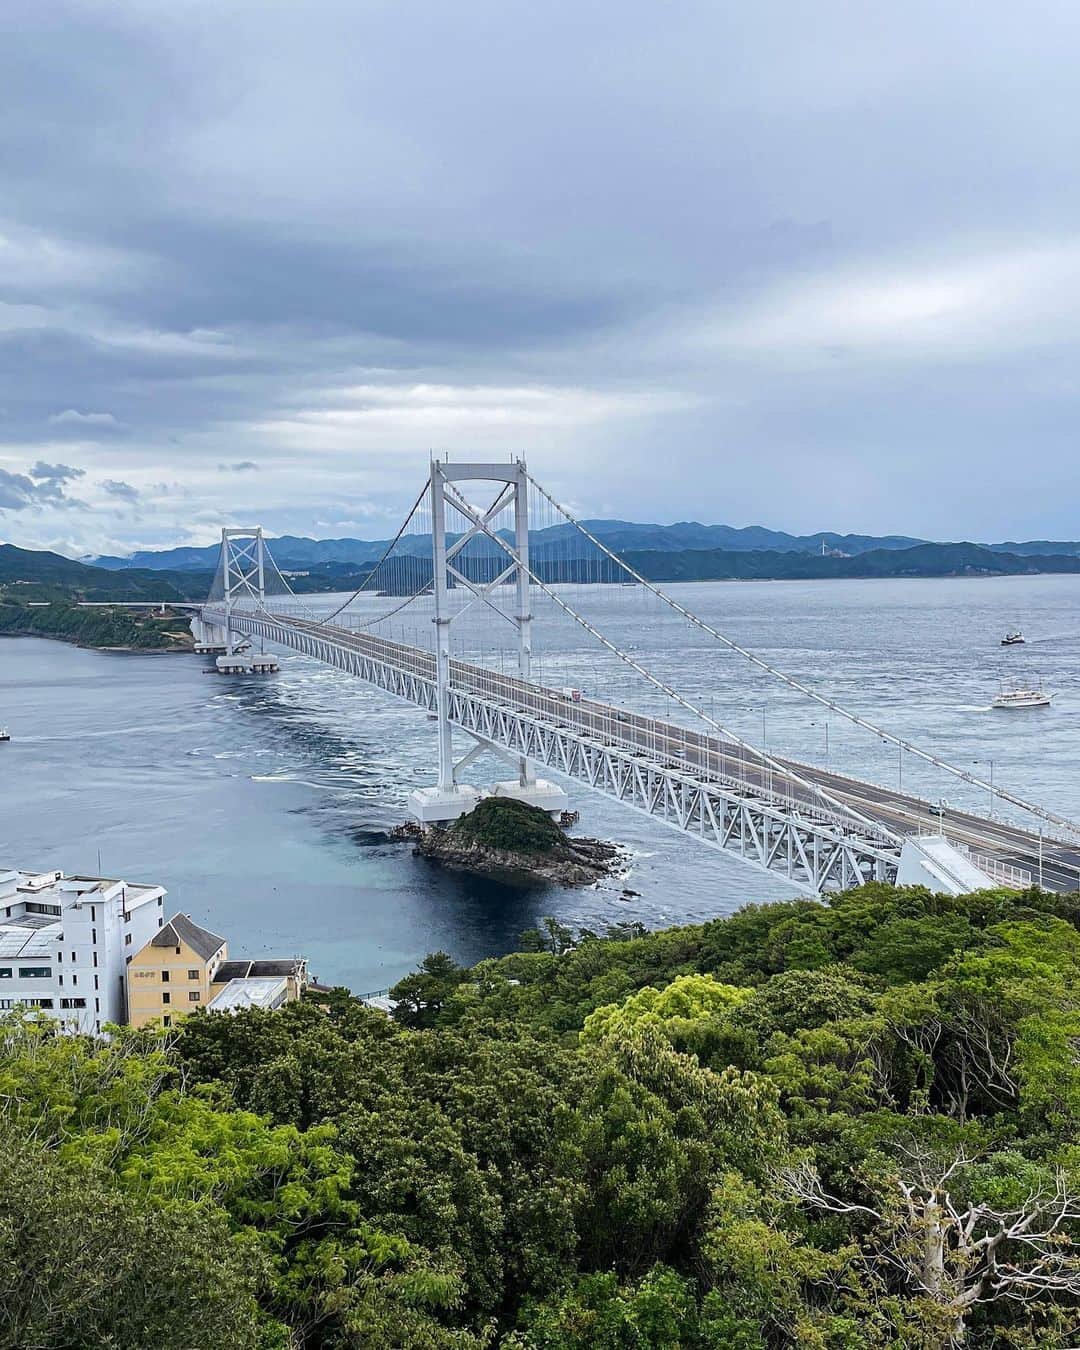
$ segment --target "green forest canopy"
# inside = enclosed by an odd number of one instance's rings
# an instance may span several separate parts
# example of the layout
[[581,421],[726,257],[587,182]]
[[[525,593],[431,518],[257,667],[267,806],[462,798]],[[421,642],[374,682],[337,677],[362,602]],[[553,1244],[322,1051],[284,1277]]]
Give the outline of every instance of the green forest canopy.
[[12,1014],[1,1023],[0,1346],[394,1348],[402,1350],[763,1350],[767,1347],[1064,1347],[1076,1344],[1080,1313],[1080,1063],[1080,897],[994,891],[953,898],[875,884],[829,898],[749,907],[726,919],[650,934],[635,925],[573,935],[551,920],[515,954],[465,969],[437,952],[397,986],[392,1020],[336,990],[269,1014],[191,1015],[175,1033],[122,1032],[108,1043],[61,1037]]

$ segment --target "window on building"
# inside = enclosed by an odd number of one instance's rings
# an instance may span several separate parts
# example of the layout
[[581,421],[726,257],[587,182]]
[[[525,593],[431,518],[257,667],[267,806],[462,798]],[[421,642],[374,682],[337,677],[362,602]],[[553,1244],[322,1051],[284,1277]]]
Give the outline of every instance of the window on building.
[[0,1010],[10,1010],[14,1005],[14,1000],[9,998],[4,999],[0,999]]
[[96,973],[94,976],[94,986],[95,990],[99,990],[99,977]]
[[21,1001],[26,1006],[47,1009],[53,1009],[53,999],[49,998],[28,998]]
[[71,983],[73,986],[77,986],[78,979],[77,975],[73,974],[71,978]]
[[161,974],[161,978],[163,983],[168,983],[170,979],[170,972],[167,970],[162,970]]
[[57,955],[57,961],[62,963],[63,959],[63,954],[62,950],[58,950]]
[[93,965],[95,969],[98,965],[98,955],[96,949],[93,953]]
[[95,996],[95,1011],[100,1013],[100,999]]
[[201,1000],[201,995],[200,991],[189,991],[188,996],[189,1002],[196,1003]]
[[97,943],[97,937],[96,928],[92,928],[92,943],[96,945]]
[[166,1028],[171,1026],[171,1015],[166,1013],[163,1017],[163,1024]]
[[71,951],[71,960],[74,964],[77,960],[77,956],[75,951]]
[[58,984],[62,987],[64,983],[64,977],[62,973],[58,975]]
[[126,933],[124,939],[125,945],[130,945],[132,941],[132,936],[130,933]]
[[158,926],[159,928],[163,926],[163,919],[160,915],[158,918]]
[[189,969],[187,973],[189,980],[199,980],[199,973],[198,969]]
[[171,1003],[171,995],[169,991],[164,991],[162,994],[162,1003],[167,1004]]
[[86,1007],[86,1000],[82,998],[62,998],[60,1001],[60,1007],[63,1009],[77,1009]]
[[49,978],[51,974],[51,969],[47,966],[31,966],[26,967],[18,967],[18,973],[20,978]]
[[0,966],[0,979],[8,979],[12,978],[12,968],[8,967],[4,968]]

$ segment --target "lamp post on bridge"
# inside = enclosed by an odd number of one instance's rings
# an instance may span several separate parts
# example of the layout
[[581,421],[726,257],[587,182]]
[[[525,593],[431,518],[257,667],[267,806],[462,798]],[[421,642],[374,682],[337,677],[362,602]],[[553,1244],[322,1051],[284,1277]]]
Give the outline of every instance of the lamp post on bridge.
[[1038,850],[1038,883],[1040,890],[1042,890],[1044,881],[1043,854],[1044,846],[1043,842],[1044,836],[1044,825],[1040,822],[1038,829],[1038,837],[1039,841]]
[[[898,760],[898,792],[902,792],[903,788],[903,764],[902,760],[903,746],[899,741],[897,744]],[[883,738],[882,743],[887,745],[889,741]]]
[[[995,811],[994,766],[994,761],[992,758],[987,761],[989,769],[989,816],[993,820]],[[971,762],[977,766],[981,765],[984,761],[977,759]]]

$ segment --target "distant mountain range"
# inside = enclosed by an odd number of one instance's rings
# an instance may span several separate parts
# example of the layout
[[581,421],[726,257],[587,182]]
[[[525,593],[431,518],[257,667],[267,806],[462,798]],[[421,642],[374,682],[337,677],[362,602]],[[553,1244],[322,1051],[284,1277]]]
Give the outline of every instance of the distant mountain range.
[[[625,521],[588,522],[590,528],[644,577],[659,582],[741,579],[747,580],[1021,575],[1043,573],[1080,573],[1080,545],[1074,542],[1032,541],[1022,544],[937,543],[825,533],[801,538],[755,528],[744,530],[696,525],[640,526]],[[59,597],[115,601],[200,599],[208,595],[217,562],[217,547],[172,549],[84,563],[53,553],[0,544],[0,604],[15,605]],[[276,560],[291,576],[290,587],[299,593],[358,589],[386,547],[385,541],[318,541],[286,537],[272,541]],[[575,531],[573,539],[561,528],[536,533],[530,548],[536,573],[548,582],[596,580],[595,549]],[[798,546],[784,548],[687,546],[686,540],[717,535],[736,536],[741,546],[762,535]],[[407,580],[408,594],[430,574],[430,538],[410,539],[409,550],[418,560]],[[479,545],[498,553],[498,545],[480,540]]]
[[925,543],[906,548],[876,548],[851,556],[776,551],[686,550],[668,553],[630,551],[623,555],[628,563],[648,579],[657,582],[739,579],[751,580],[1028,575],[1042,573],[1080,573],[1080,554],[1036,554],[1022,555],[971,543]]
[[[795,535],[758,526],[736,527],[685,522],[668,525],[645,524],[616,520],[590,520],[582,523],[616,553],[745,553],[788,554],[852,558],[871,553],[907,551],[916,548],[958,548],[908,536],[841,534],[825,531],[809,535]],[[324,540],[285,535],[270,540],[275,562],[286,571],[320,570],[335,576],[378,560],[391,541],[348,538]],[[111,556],[87,557],[84,562],[113,572],[135,568],[172,571],[214,571],[218,557],[218,544],[205,546],[139,551],[127,557]],[[561,525],[533,532],[529,546],[535,559],[589,557],[595,551],[573,526]],[[1035,541],[961,545],[994,553],[1047,559],[1080,556],[1080,541]],[[419,555],[430,552],[430,536],[404,536],[398,550]]]

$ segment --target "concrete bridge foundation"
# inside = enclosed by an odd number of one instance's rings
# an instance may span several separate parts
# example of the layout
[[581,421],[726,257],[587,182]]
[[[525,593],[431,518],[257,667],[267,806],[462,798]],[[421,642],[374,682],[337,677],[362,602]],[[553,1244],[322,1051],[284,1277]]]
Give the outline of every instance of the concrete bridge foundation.
[[225,628],[217,624],[206,621],[197,615],[191,619],[190,627],[194,640],[194,652],[201,654],[209,654],[226,653],[228,649],[228,634]]
[[543,779],[535,779],[524,786],[517,781],[496,783],[486,790],[467,784],[455,784],[449,788],[432,787],[415,790],[408,798],[408,812],[417,822],[425,827],[446,824],[469,812],[485,797],[494,796],[511,797],[537,807],[557,818],[568,808],[569,800],[565,791],[558,785]]

